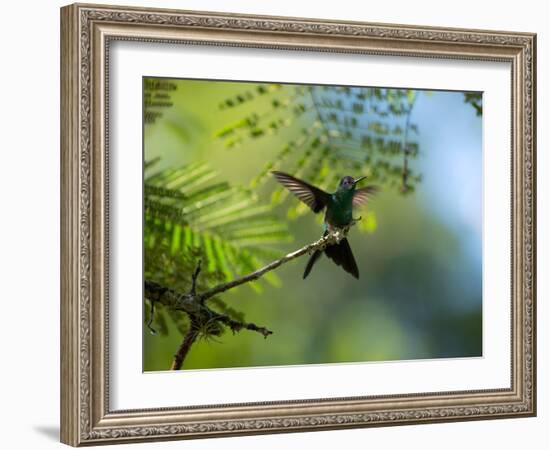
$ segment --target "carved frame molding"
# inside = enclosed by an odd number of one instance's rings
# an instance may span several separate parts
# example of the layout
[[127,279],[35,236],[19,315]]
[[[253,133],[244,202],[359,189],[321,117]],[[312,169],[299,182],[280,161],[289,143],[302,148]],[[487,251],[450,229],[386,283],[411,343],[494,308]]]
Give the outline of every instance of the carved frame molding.
[[[336,428],[528,416],[536,415],[536,309],[536,200],[535,131],[536,38],[534,34],[304,19],[74,4],[61,9],[61,218],[62,236],[61,261],[62,320],[61,343],[61,440],[73,446],[135,441],[316,430]],[[512,68],[512,289],[512,386],[508,389],[311,400],[132,411],[111,411],[108,406],[108,237],[108,113],[107,109],[109,45],[113,40],[129,40],[264,48],[411,56],[416,57],[508,61]]]

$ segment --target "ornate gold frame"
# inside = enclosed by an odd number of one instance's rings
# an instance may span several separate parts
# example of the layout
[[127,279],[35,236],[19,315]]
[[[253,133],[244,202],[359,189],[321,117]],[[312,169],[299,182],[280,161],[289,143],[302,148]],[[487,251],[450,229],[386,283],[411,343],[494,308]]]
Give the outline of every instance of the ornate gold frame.
[[[536,275],[535,66],[536,38],[533,34],[271,17],[76,4],[61,9],[61,300],[61,441],[71,445],[102,444],[136,441],[268,433],[510,417],[533,416],[536,412],[535,319]],[[110,411],[108,398],[107,267],[108,185],[107,94],[109,43],[113,40],[127,40],[209,44],[215,45],[426,57],[508,61],[512,68],[512,301],[512,384],[509,389],[302,401],[131,411]]]

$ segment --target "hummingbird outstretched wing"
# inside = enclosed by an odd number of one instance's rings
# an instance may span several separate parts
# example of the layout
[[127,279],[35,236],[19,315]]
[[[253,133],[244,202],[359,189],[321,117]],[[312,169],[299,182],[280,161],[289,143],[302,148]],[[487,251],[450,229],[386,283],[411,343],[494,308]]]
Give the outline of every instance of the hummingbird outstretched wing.
[[279,182],[284,186],[300,200],[312,209],[316,213],[320,212],[328,204],[330,196],[329,194],[322,190],[305,182],[283,172],[277,171],[272,171],[272,173]]
[[355,208],[363,204],[372,198],[380,189],[376,186],[371,186],[373,185],[358,189],[354,190],[353,205]]

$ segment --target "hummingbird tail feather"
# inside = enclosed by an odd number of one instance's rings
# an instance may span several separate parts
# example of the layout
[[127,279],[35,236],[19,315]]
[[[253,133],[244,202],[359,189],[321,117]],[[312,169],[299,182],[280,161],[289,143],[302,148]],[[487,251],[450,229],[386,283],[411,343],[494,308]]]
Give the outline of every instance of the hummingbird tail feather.
[[308,276],[316,261],[318,260],[322,253],[320,250],[316,250],[311,256],[306,266],[304,271],[303,278],[304,279]]
[[350,246],[346,238],[344,238],[337,244],[327,246],[325,250],[325,254],[336,264],[342,267],[345,271],[349,273],[357,279],[359,279],[359,271]]

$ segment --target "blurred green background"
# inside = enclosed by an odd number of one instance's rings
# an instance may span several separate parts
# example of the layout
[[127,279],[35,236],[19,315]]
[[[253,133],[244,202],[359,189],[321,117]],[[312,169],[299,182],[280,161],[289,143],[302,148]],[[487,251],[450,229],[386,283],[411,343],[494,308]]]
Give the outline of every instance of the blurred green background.
[[[382,191],[359,214],[369,222],[351,230],[349,240],[362,277],[357,281],[323,256],[306,281],[301,279],[307,256],[293,261],[276,270],[278,281],[256,283],[254,289],[246,285],[222,294],[223,303],[243,314],[245,320],[267,327],[275,333],[267,338],[248,330],[200,339],[194,344],[184,364],[185,369],[262,366],[482,356],[482,121],[479,96],[459,92],[413,91],[414,106],[408,114],[412,128],[408,140],[415,141],[413,158],[409,160],[411,191],[405,195],[401,190],[401,171],[377,168],[375,158],[356,158],[348,164],[343,162],[350,154],[336,153],[317,168],[315,175],[327,180],[327,190],[335,190],[334,180],[344,175],[371,175],[371,182],[382,186]],[[155,162],[156,171],[205,161],[216,174],[216,178],[238,186],[247,186],[266,170],[266,162],[275,161],[275,167],[311,181],[314,172],[298,171],[300,157],[321,151],[320,147],[296,145],[294,160],[281,158],[281,148],[305,135],[312,126],[330,128],[330,119],[319,125],[319,108],[309,108],[298,114],[291,111],[313,91],[296,90],[296,86],[196,80],[159,80],[166,84],[148,84],[145,80],[144,160]],[[299,203],[292,195],[274,203],[273,192],[281,187],[266,174],[252,189],[258,194],[257,204],[267,205],[281,222],[287,223],[291,238],[264,245],[282,255],[321,237],[322,227],[314,213],[302,210],[292,211]],[[143,327],[143,370],[167,370],[183,336],[172,315],[161,311],[153,324],[156,334]],[[276,117],[292,118],[291,122],[268,128],[268,133],[253,136],[256,123],[226,133],[227,127],[253,115],[266,115],[275,108],[281,109]],[[318,91],[319,104],[343,111],[353,106],[345,99],[359,92]],[[332,152],[331,140],[357,142],[353,124],[336,119],[332,122],[343,134],[334,133],[322,147]],[[386,125],[407,127],[405,114],[383,116]],[[362,121],[368,125],[371,112],[357,110],[355,128],[360,130]],[[258,86],[272,86],[272,90],[240,101],[243,92],[258,92]],[[372,105],[385,104],[387,91],[362,103]],[[385,158],[400,168],[402,147]],[[275,107],[272,99],[288,99],[285,108]],[[145,247],[145,258],[153,258],[154,244]],[[189,247],[187,255],[169,254],[165,258],[188,258],[193,253]],[[149,304],[144,302],[144,315],[147,319]],[[190,272],[176,275],[189,279]],[[235,136],[245,136],[235,145]],[[354,151],[361,152],[360,146],[353,144]],[[403,89],[404,99],[412,95]]]

